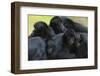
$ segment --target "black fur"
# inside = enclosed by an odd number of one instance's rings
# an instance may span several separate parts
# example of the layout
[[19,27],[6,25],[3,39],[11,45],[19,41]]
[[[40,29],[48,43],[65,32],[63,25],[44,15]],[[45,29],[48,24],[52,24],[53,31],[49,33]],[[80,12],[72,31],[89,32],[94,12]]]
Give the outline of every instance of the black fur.
[[65,59],[82,58],[87,58],[88,56],[88,38],[87,34],[88,32],[88,28],[83,26],[80,24],[75,22],[68,18],[64,16],[55,16],[51,19],[50,24],[50,26],[48,26],[45,22],[41,21],[40,21],[36,23],[35,23],[33,32],[31,34],[29,37],[28,42],[28,46],[29,46],[28,48],[29,60],[37,60],[54,59]]
[[29,37],[40,37],[44,39],[48,39],[52,37],[52,35],[51,30],[45,22],[40,21],[40,22],[35,23],[33,32],[31,34]]
[[83,32],[87,33],[88,32],[88,28],[76,22],[75,22],[68,18],[64,16],[60,16],[61,19],[64,26],[68,29],[70,28],[75,30],[75,32]]
[[47,59],[46,49],[46,45],[43,39],[39,37],[32,37],[28,39],[28,60],[43,60]]
[[52,28],[56,34],[61,33],[62,33],[66,30],[63,24],[62,25],[62,21],[59,16],[55,16],[51,19],[50,23],[50,27],[52,27]]

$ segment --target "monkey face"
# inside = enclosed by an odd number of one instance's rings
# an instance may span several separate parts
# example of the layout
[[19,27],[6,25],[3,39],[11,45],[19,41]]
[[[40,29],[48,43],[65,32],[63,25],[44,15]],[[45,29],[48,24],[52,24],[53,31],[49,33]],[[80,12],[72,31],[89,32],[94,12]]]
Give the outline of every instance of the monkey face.
[[62,21],[59,16],[56,16],[52,18],[50,24],[51,28],[52,27],[56,34],[64,32],[64,28],[65,29],[63,24]]
[[64,33],[63,38],[63,43],[65,43],[67,45],[73,45],[73,44],[75,41],[75,34],[74,30],[70,29],[69,29]]
[[37,22],[34,26],[35,30],[41,31],[41,32],[45,30],[45,32],[47,28],[48,30],[48,27],[46,23],[41,21],[39,22]]
[[68,37],[66,40],[68,45],[73,45],[74,41],[75,43],[75,38],[73,37]]
[[51,37],[51,35],[49,31],[49,28],[45,22],[39,21],[41,22],[37,22],[34,26],[35,30],[34,32],[35,36],[37,36],[47,39]]

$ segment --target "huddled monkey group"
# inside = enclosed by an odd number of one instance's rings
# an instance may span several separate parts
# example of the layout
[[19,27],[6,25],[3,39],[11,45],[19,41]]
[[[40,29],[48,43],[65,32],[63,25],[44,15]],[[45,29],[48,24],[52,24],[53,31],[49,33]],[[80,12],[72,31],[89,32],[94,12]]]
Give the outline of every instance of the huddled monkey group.
[[48,26],[45,22],[41,21],[35,23],[33,27],[34,27],[34,29],[30,35],[29,34],[28,41],[28,60],[42,60],[59,59],[70,59],[83,58],[87,58],[88,56],[88,28],[79,23],[76,22],[64,16],[54,16],[50,21],[49,25]]

